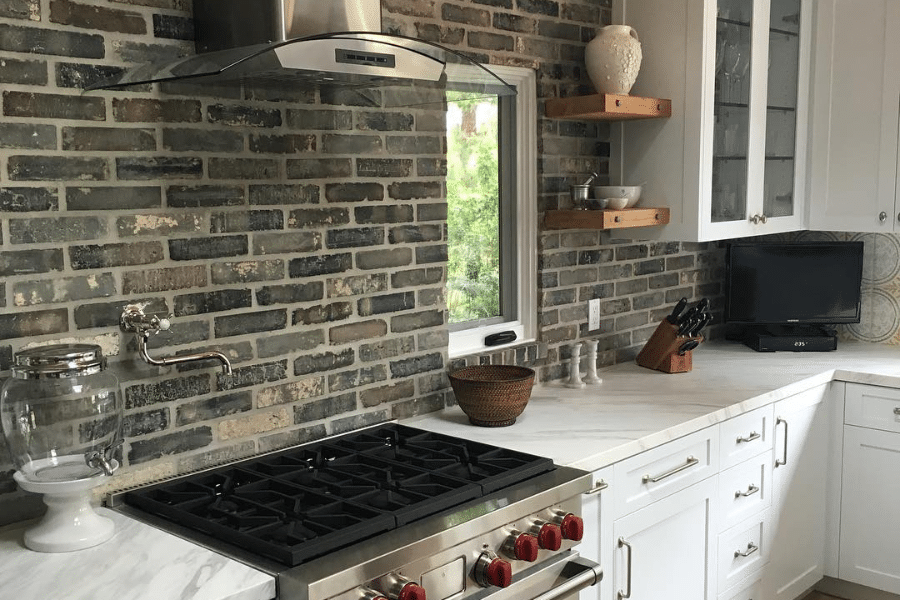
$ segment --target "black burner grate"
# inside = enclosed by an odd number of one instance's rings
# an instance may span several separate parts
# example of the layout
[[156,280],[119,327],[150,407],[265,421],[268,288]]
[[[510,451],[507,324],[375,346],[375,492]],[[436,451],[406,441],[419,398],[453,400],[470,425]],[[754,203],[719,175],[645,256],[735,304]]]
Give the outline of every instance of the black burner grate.
[[390,424],[267,456],[131,492],[124,496],[127,503],[175,523],[292,566],[369,537],[450,508],[553,469],[552,460],[395,424]]

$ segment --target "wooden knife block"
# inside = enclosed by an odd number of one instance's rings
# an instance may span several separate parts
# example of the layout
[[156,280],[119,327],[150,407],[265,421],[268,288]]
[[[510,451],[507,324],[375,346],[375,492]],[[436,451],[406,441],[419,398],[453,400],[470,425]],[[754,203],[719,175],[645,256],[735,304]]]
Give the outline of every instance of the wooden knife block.
[[683,344],[691,340],[702,341],[702,336],[693,337],[677,336],[678,325],[671,324],[667,320],[663,320],[637,356],[636,361],[640,366],[668,373],[675,373],[688,372],[692,370],[692,351],[688,351],[679,356],[679,350]]

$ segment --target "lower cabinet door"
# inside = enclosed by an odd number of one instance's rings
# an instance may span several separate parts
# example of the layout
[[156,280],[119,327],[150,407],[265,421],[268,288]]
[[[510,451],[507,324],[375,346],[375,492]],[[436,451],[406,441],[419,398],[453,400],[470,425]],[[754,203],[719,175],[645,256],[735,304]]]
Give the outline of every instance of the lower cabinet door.
[[900,434],[845,425],[843,464],[843,490],[841,512],[840,555],[839,578],[893,593],[900,594],[900,506]]
[[825,550],[826,496],[828,488],[829,424],[826,402],[828,387],[823,385],[775,403],[774,469],[772,477],[774,494],[769,514],[770,531],[769,560],[763,575],[763,597],[767,600],[795,600],[824,576]]
[[715,537],[716,531],[714,504],[717,491],[717,477],[711,477],[615,521],[613,525],[615,549],[611,577],[614,600],[621,597],[633,600],[710,600],[716,597]]
[[612,537],[612,526],[613,516],[611,504],[613,467],[610,466],[592,473],[592,488],[583,496],[582,513],[584,525],[584,535],[578,550],[581,555],[600,564],[604,574],[600,582],[579,592],[579,600],[605,600],[612,597],[611,569],[613,552]]

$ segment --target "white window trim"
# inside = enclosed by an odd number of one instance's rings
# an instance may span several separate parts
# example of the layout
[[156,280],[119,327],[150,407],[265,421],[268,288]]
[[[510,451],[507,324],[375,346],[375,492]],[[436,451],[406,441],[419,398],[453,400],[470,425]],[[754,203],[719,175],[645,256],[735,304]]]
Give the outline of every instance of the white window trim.
[[[517,89],[516,112],[517,160],[517,187],[516,210],[518,276],[516,296],[519,320],[452,332],[449,336],[449,357],[453,358],[481,352],[491,351],[536,340],[537,332],[537,113],[536,78],[534,70],[520,67],[488,66],[491,71],[506,82]],[[509,344],[485,347],[484,340],[485,336],[506,331],[514,331],[517,339]]]

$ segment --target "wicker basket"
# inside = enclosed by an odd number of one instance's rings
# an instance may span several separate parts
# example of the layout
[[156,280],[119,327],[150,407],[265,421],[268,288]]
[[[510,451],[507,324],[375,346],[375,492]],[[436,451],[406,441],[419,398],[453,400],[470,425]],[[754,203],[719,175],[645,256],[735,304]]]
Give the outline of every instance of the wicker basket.
[[535,375],[533,370],[525,367],[502,365],[480,365],[462,368],[450,374],[449,379],[458,403],[473,424],[481,426],[495,427],[512,425],[523,411],[530,397]]

